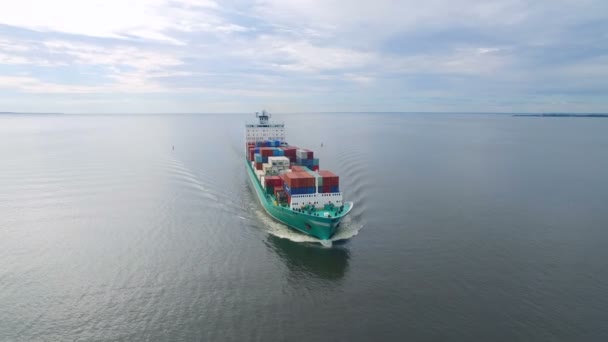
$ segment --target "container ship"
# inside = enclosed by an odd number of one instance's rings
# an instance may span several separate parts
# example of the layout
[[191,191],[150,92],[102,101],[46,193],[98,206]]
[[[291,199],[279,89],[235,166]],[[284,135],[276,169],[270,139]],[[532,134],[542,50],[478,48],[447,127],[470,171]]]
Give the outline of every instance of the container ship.
[[320,170],[319,161],[312,150],[300,148],[287,143],[284,123],[271,122],[269,113],[263,111],[256,113],[257,122],[246,124],[246,159],[247,172],[255,192],[264,210],[274,219],[298,231],[315,237],[322,240],[327,240],[331,238],[343,219],[353,207],[353,202],[344,202],[343,194],[340,190],[339,177],[330,171]]

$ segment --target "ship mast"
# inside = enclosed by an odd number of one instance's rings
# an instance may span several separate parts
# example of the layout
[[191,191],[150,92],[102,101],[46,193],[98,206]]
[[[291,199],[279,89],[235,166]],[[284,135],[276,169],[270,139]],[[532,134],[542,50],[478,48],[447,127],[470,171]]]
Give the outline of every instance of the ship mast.
[[260,124],[263,125],[268,125],[270,116],[272,116],[266,110],[262,110],[262,113],[256,112],[256,117],[259,118]]

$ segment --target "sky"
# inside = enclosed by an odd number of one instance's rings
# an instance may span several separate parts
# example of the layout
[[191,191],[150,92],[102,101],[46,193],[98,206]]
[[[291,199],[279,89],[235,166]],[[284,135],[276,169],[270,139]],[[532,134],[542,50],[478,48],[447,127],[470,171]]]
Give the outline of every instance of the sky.
[[381,111],[430,112],[608,112],[608,0],[500,0],[494,1],[294,0],[20,0],[4,2],[0,11],[0,111],[86,113],[150,113],[249,112],[265,109],[276,112]]

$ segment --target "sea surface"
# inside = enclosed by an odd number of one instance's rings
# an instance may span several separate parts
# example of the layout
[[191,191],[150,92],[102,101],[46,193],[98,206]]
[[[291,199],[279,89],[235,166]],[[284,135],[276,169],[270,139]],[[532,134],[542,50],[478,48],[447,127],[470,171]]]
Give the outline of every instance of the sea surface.
[[253,115],[0,115],[0,341],[608,341],[608,119],[520,117],[494,114],[452,114],[336,113],[274,115],[286,124],[290,143],[314,149],[322,168],[338,173],[346,199],[356,204],[329,247],[269,219],[254,197],[245,172],[243,126]]

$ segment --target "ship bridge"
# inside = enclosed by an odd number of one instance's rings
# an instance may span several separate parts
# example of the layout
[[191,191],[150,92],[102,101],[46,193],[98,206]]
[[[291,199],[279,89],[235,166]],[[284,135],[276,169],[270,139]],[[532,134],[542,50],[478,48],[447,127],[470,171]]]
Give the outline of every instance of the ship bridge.
[[269,140],[276,140],[285,141],[286,137],[285,130],[285,126],[283,122],[271,122],[270,120],[271,114],[264,110],[261,112],[256,112],[256,118],[258,118],[258,122],[246,123],[246,143]]

